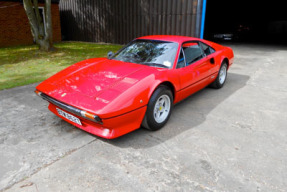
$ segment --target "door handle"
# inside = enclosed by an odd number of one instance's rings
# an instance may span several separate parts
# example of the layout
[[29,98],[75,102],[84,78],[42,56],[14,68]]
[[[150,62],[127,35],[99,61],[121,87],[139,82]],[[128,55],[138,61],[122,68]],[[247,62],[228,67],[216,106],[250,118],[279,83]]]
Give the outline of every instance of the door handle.
[[215,64],[215,62],[214,58],[210,58],[210,62],[211,64]]

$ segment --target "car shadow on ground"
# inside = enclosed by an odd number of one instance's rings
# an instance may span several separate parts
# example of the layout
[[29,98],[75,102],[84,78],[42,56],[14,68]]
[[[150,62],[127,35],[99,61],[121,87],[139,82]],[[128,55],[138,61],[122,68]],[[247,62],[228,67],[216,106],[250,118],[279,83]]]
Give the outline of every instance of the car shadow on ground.
[[192,95],[186,99],[174,106],[172,114],[167,124],[161,129],[157,131],[151,131],[141,128],[121,137],[112,140],[100,139],[118,147],[123,148],[149,148],[164,142],[201,124],[205,121],[208,114],[215,108],[238,90],[244,87],[249,78],[249,76],[232,73],[228,73],[228,78],[225,85],[222,89],[216,90],[217,89],[206,88]]

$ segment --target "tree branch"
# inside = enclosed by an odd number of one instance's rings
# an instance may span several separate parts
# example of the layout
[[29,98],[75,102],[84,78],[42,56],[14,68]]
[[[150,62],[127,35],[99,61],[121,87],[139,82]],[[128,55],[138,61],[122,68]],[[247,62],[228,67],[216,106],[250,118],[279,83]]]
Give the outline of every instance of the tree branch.
[[33,1],[35,16],[36,16],[36,20],[38,29],[39,37],[37,38],[42,39],[43,39],[45,35],[44,32],[44,27],[42,17],[40,15],[38,5],[38,0],[31,0]]

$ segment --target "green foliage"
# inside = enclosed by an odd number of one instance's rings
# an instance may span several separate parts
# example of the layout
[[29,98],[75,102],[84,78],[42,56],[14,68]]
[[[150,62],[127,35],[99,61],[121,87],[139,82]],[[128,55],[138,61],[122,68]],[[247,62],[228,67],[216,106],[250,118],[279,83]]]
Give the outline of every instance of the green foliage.
[[29,46],[23,46],[4,48],[0,48],[0,90],[14,87],[33,83],[42,81],[59,71],[75,63],[85,59],[99,57],[106,57],[108,51],[115,51],[119,50],[123,46],[119,45],[105,44],[101,44],[78,42],[65,42],[61,43],[55,44],[57,50],[53,52],[45,52],[39,51],[37,45]]

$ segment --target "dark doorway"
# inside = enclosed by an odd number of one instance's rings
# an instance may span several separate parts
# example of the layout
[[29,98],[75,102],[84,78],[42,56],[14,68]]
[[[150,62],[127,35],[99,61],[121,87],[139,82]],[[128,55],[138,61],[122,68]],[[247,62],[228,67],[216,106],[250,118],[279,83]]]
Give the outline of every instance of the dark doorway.
[[211,0],[207,0],[205,28],[204,38],[213,41],[227,41],[250,42],[275,43],[287,43],[287,12],[283,1],[258,0],[254,1],[241,0],[239,1],[221,0],[217,1]]

